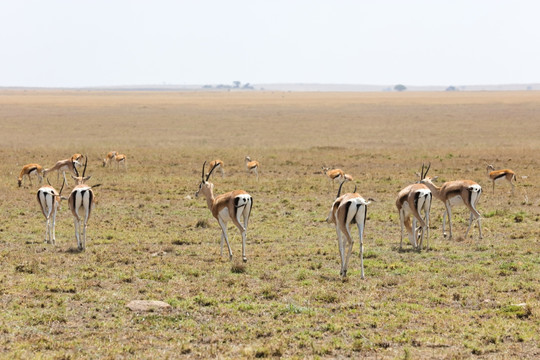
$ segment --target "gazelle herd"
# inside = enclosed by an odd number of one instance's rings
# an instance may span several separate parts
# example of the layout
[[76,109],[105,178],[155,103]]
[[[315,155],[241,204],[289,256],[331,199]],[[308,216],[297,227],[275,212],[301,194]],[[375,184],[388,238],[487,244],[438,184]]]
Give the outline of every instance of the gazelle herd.
[[[431,164],[423,166],[418,181],[405,187],[397,194],[396,205],[400,221],[401,233],[399,249],[402,249],[404,229],[413,248],[420,251],[424,248],[429,249],[430,211],[433,197],[440,200],[445,208],[442,221],[443,237],[447,236],[445,228],[448,215],[449,239],[452,239],[452,208],[457,205],[464,205],[470,211],[469,224],[464,236],[467,237],[474,221],[478,226],[479,238],[482,239],[481,216],[476,207],[482,194],[482,186],[471,180],[458,180],[446,182],[437,187],[434,183],[437,177],[427,177]],[[23,176],[27,176],[32,187],[31,176],[36,176],[40,185],[50,172],[57,170],[57,182],[61,171],[64,178],[60,192],[56,191],[51,184],[42,186],[37,190],[37,199],[46,221],[45,241],[55,245],[55,232],[56,216],[60,207],[61,200],[67,200],[74,219],[75,235],[79,251],[84,251],[86,247],[86,232],[95,199],[92,189],[100,185],[86,185],[91,176],[85,176],[89,158],[80,154],[75,154],[70,158],[56,162],[54,166],[46,169],[35,163],[24,165],[18,178],[18,187],[22,186]],[[356,192],[356,184],[353,192],[341,194],[346,182],[354,182],[353,177],[338,168],[333,169],[322,167],[323,172],[332,184],[337,180],[339,184],[338,194],[332,204],[326,221],[335,225],[341,264],[340,277],[346,277],[354,242],[350,227],[356,223],[359,237],[361,277],[364,279],[363,242],[368,206],[374,199],[366,200]],[[214,184],[208,181],[212,174],[218,170],[224,178],[224,161],[217,159],[210,162],[210,170],[205,174],[206,160],[202,168],[202,176],[195,197],[201,194],[205,197],[209,209],[221,228],[221,255],[223,255],[223,244],[227,244],[230,261],[233,256],[227,232],[227,224],[230,219],[239,231],[242,239],[242,261],[247,262],[246,249],[248,223],[253,205],[253,197],[244,190],[236,190],[214,196]],[[495,188],[495,182],[504,179],[509,182],[514,194],[516,174],[510,169],[497,170],[491,165],[487,165],[487,176],[493,183],[493,193]],[[118,170],[121,164],[126,171],[126,155],[111,150],[102,161],[103,167],[110,166],[114,160]],[[244,160],[248,173],[254,173],[258,181],[260,163],[246,156]],[[75,184],[68,198],[62,196],[62,191],[67,183],[65,171],[70,172]],[[82,167],[82,159],[85,165],[81,176],[76,168]]]

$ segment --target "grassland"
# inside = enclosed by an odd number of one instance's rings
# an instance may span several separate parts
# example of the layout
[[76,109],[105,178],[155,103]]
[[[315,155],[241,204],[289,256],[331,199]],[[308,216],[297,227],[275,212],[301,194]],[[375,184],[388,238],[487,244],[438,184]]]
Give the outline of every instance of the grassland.
[[[1,91],[0,96],[0,358],[265,358],[342,358],[531,359],[539,357],[540,191],[540,92],[482,93],[210,93],[39,91]],[[409,244],[400,252],[398,215],[394,203],[398,190],[412,182],[422,162],[432,162],[431,174],[446,180],[469,178],[485,187],[479,207],[483,217],[484,238],[479,241],[476,226],[467,239],[463,238],[468,218],[464,209],[454,211],[454,240],[442,238],[441,222],[443,207],[438,201],[432,206],[431,250],[414,252]],[[88,227],[87,252],[77,252],[72,219],[65,202],[57,219],[57,246],[43,243],[45,223],[35,198],[37,185],[17,188],[17,174],[25,163],[36,162],[47,167],[77,151],[89,155],[90,184],[103,183],[95,192],[98,200]],[[378,200],[369,207],[365,238],[365,280],[360,279],[357,242],[346,280],[340,280],[336,231],[324,221],[336,191],[319,171],[323,165],[339,167],[354,176],[360,194]],[[213,178],[217,194],[242,187],[254,196],[254,208],[248,232],[247,264],[242,264],[240,236],[231,228],[233,263],[219,254],[220,230],[202,199],[194,199],[203,162],[217,158],[224,160],[226,176]],[[519,179],[515,197],[511,197],[509,184],[498,184],[494,195],[485,173],[486,162],[516,170]],[[133,299],[167,301],[173,308],[165,312],[135,313],[124,306]],[[112,149],[128,155],[128,172],[101,167],[101,158]],[[260,181],[246,175],[242,161],[247,154],[261,162]]]

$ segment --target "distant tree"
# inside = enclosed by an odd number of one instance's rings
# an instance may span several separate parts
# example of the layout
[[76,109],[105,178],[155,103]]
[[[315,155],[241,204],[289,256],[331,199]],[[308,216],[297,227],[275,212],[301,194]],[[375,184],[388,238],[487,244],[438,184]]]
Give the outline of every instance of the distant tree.
[[407,90],[407,89],[404,85],[400,84],[394,86],[394,90],[402,92],[400,91],[403,91]]
[[241,87],[244,89],[253,89],[255,88],[248,83],[245,84]]
[[233,84],[234,84],[234,88],[239,88],[241,84],[241,82],[239,81],[234,81]]
[[450,87],[446,88],[446,91],[458,91],[458,89],[454,86],[448,86]]

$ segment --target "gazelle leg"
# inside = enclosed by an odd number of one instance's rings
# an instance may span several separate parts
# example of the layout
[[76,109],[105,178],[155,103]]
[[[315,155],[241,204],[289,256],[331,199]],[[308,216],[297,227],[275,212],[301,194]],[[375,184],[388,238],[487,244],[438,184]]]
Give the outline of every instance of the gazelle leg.
[[74,219],[75,235],[77,242],[77,246],[79,250],[82,250],[82,246],[81,246],[79,230],[80,223],[78,217],[74,217]]
[[52,243],[54,246],[55,242],[55,226],[57,210],[56,208],[53,215],[52,232]]
[[232,251],[229,242],[228,238],[227,231],[226,223],[220,218],[218,218],[218,221],[221,227],[223,236],[224,236],[228,248],[229,254],[229,260],[232,260]]
[[[449,235],[449,239],[452,239],[452,233],[451,216],[451,207],[449,203],[447,201],[446,206],[448,218]],[[444,232],[444,216],[443,218],[443,234]]]
[[402,249],[403,232],[404,226],[404,217],[403,210],[400,210],[400,223],[401,227],[400,242],[400,249]]
[[413,216],[412,225],[412,229],[413,235],[412,244],[415,249],[418,249],[417,236],[418,238],[417,220],[415,216]]
[[469,224],[467,230],[465,234],[465,238],[467,238],[469,231],[472,225],[473,219],[474,219],[473,214],[474,213],[470,212]]
[[349,260],[352,253],[353,245],[353,240],[350,234],[350,229],[348,224],[345,225],[346,229],[345,236],[347,248],[346,249],[345,261],[343,273],[343,277],[345,277],[347,273]]
[[363,236],[364,230],[363,221],[362,223],[358,222],[357,225],[358,225],[360,248],[360,253],[361,273],[361,278],[364,279],[364,272],[363,253]]
[[344,262],[345,262],[344,251],[342,235],[338,225],[336,225],[336,230],[338,238],[338,246],[340,254],[340,258],[341,262],[340,267],[340,276],[343,276]]

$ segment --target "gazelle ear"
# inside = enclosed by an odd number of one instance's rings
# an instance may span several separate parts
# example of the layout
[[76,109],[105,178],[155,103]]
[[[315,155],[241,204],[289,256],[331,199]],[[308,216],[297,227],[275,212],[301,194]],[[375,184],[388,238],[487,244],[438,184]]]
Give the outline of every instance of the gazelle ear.
[[421,174],[419,172],[415,172],[415,175],[420,178],[421,178]]
[[79,179],[77,178],[79,177],[77,177],[72,174],[71,173],[71,177],[75,180]]
[[91,174],[90,176],[84,177],[83,180],[86,181],[90,179],[91,178]]
[[432,181],[436,181],[438,178],[438,176],[435,176],[431,178]]

